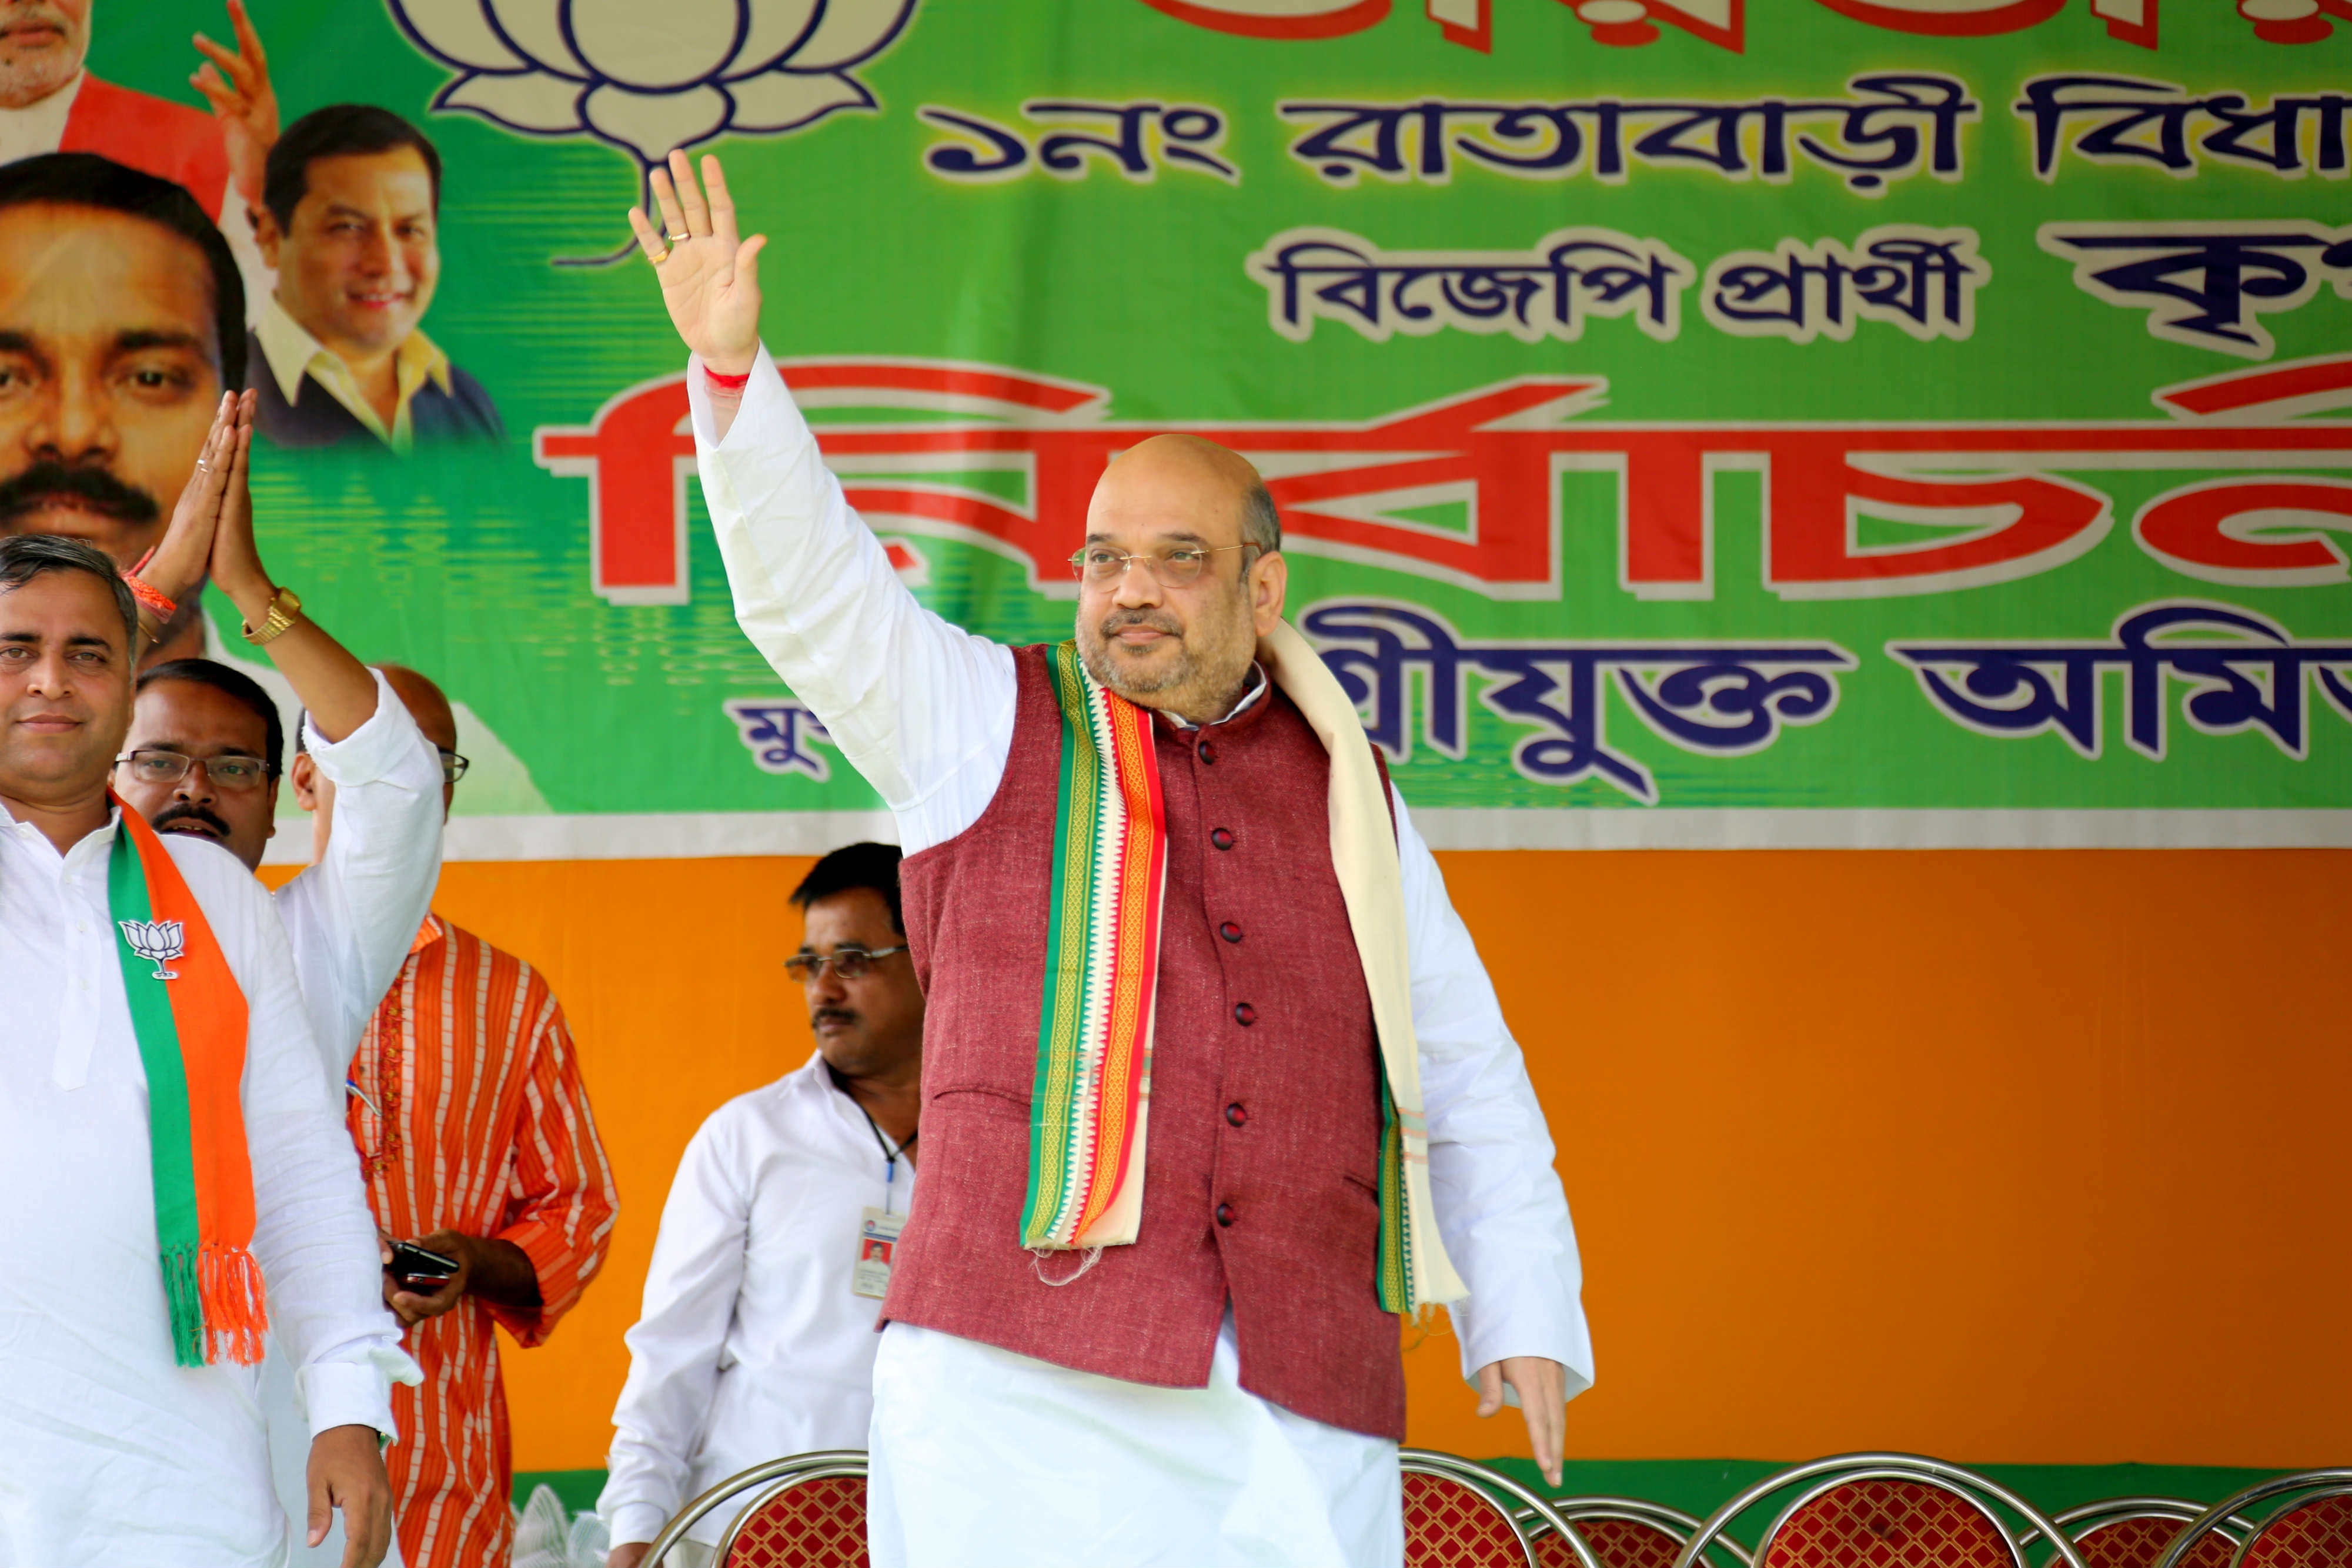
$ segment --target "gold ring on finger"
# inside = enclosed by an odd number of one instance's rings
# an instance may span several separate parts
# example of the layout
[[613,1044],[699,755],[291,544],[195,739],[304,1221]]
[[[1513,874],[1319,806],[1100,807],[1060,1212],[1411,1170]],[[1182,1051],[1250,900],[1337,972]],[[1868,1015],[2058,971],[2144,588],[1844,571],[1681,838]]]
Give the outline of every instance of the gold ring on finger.
[[671,232],[666,233],[665,236],[674,246],[684,242],[691,237],[690,234],[685,233]]
[[657,267],[667,260],[672,253],[671,247],[666,246],[657,254],[649,253],[649,260]]

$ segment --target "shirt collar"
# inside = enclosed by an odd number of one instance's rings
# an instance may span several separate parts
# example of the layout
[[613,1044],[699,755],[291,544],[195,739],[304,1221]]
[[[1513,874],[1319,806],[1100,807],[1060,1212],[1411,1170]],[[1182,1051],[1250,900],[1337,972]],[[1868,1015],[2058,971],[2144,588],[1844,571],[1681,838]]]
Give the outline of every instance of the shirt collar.
[[[1212,726],[1227,723],[1251,708],[1264,697],[1269,689],[1268,679],[1264,666],[1254,661],[1251,669],[1251,684],[1229,711],[1221,717],[1211,722]],[[1162,717],[1176,728],[1188,731],[1204,727],[1167,710],[1160,710]]]
[[[290,316],[273,292],[265,298],[255,329],[282,397],[290,407],[297,402],[303,377],[321,357],[332,359],[331,352]],[[451,366],[447,356],[419,329],[411,331],[395,351],[395,365],[404,403],[410,392],[428,379],[446,395],[452,391]],[[327,377],[319,378],[322,387],[329,385]]]

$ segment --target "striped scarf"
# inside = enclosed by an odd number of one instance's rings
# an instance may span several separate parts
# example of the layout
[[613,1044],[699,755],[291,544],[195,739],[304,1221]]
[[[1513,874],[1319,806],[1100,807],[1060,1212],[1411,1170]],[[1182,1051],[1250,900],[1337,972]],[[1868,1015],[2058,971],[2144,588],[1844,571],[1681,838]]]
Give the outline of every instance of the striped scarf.
[[[1050,669],[1063,727],[1048,943],[1032,1113],[1029,1182],[1023,1219],[1023,1245],[1034,1250],[1092,1249],[1134,1242],[1140,1217],[1167,831],[1150,712],[1102,687],[1084,667],[1073,641],[1055,648]],[[1383,1064],[1378,1266],[1374,1286],[1383,1310],[1402,1314],[1466,1295],[1433,1225],[1396,845],[1383,787],[1355,708],[1323,663],[1285,622],[1260,644],[1260,657],[1329,752],[1332,857],[1365,972]]]
[[226,1357],[246,1365],[259,1362],[267,1322],[263,1277],[249,1249],[257,1215],[240,1100],[247,1024],[247,1001],[194,895],[163,844],[145,821],[118,800],[120,824],[107,870],[110,912],[117,925],[125,993],[147,1081],[155,1219],[175,1363],[195,1368]]

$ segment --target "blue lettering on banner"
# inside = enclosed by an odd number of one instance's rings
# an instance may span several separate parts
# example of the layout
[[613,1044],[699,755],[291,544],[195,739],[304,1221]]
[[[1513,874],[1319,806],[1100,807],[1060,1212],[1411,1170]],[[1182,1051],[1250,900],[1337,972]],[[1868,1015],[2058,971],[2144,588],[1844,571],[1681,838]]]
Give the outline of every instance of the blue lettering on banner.
[[833,744],[817,715],[790,696],[771,698],[728,698],[722,705],[726,714],[738,727],[740,738],[761,770],[772,774],[802,774],[820,783],[830,779],[830,766],[824,758],[808,748],[812,743]]
[[1972,228],[1940,230],[1897,225],[1868,229],[1850,246],[1827,238],[1810,247],[1792,238],[1782,240],[1776,253],[1738,251],[1720,257],[1710,267],[1701,296],[1704,315],[1717,328],[1739,336],[1782,336],[1801,344],[1820,335],[1845,341],[1860,319],[1887,322],[1923,342],[1940,337],[1963,340],[1973,333],[1973,292],[1990,278],[1991,267],[1978,255],[1979,235]]
[[[2142,606],[2121,616],[2107,642],[1888,643],[1887,653],[1913,670],[1924,694],[1949,717],[1979,734],[2015,738],[2055,730],[2084,758],[2101,755],[2105,674],[2118,670],[2125,675],[2126,740],[2133,750],[2158,761],[2167,753],[2166,697],[2174,680],[2190,686],[2180,706],[2186,721],[2200,734],[2225,735],[2260,727],[2284,754],[2301,761],[2308,753],[2305,700],[2313,681],[2341,716],[2352,722],[2352,643],[2315,643],[2297,641],[2272,619],[2234,606],[2182,600]],[[2200,631],[2222,634],[2195,641],[2181,639]]]
[[1561,179],[1585,172],[1607,183],[1625,181],[1632,165],[1701,170],[1735,181],[1786,182],[1800,161],[1836,172],[1854,193],[1878,196],[1889,183],[1926,172],[1947,182],[1962,177],[1961,124],[1980,112],[1963,80],[1938,73],[1882,73],[1854,77],[1845,99],[1761,99],[1727,101],[1610,98],[1518,104],[1425,99],[1410,102],[1286,100],[1276,106],[1285,119],[1315,122],[1289,148],[1290,156],[1328,183],[1346,187],[1366,173],[1397,183],[1446,183],[1459,158],[1499,174],[1523,179]]
[[2158,339],[2252,359],[2267,359],[2276,349],[2273,336],[2257,319],[2258,315],[2294,308],[2310,300],[2324,280],[2352,298],[2352,227],[2332,228],[2311,221],[2230,221],[2197,223],[2049,223],[2036,232],[2042,250],[2074,262],[2076,286],[2108,304],[2148,310],[2147,330]]
[[924,152],[924,166],[937,176],[959,183],[990,183],[1019,178],[1034,166],[1064,180],[1084,179],[1096,167],[1110,168],[1135,183],[1152,183],[1160,168],[1192,169],[1238,184],[1241,171],[1221,154],[1228,121],[1220,110],[1195,104],[1164,104],[1149,100],[1112,101],[1034,99],[1022,103],[1021,113],[1035,129],[1027,133],[968,111],[928,104],[918,110],[920,119],[961,139],[934,143]]
[[1439,752],[1459,759],[1467,750],[1465,685],[1473,668],[1496,677],[1479,695],[1487,709],[1511,723],[1540,730],[1517,741],[1511,757],[1516,770],[1532,781],[1563,787],[1594,778],[1646,804],[1659,798],[1651,769],[1609,744],[1606,734],[1606,676],[1649,730],[1684,751],[1725,758],[1754,754],[1777,741],[1782,726],[1816,724],[1830,715],[1838,699],[1837,674],[1858,667],[1854,656],[1832,643],[1462,643],[1446,622],[1419,608],[1372,601],[1318,604],[1298,622],[1365,716],[1368,736],[1397,762],[1410,758],[1413,738],[1407,710],[1412,672],[1422,672],[1423,698],[1420,737]]
[[2182,178],[2194,177],[2205,157],[2243,168],[2265,169],[2282,178],[2298,178],[2313,168],[2328,179],[2347,176],[2346,122],[2352,117],[2352,96],[2336,92],[2276,95],[2257,110],[2242,92],[2222,91],[2194,97],[2179,85],[2126,77],[2048,74],[2028,79],[2012,110],[2033,126],[2033,172],[2044,182],[2054,180],[2061,161],[2068,153],[2097,165],[2157,167]]

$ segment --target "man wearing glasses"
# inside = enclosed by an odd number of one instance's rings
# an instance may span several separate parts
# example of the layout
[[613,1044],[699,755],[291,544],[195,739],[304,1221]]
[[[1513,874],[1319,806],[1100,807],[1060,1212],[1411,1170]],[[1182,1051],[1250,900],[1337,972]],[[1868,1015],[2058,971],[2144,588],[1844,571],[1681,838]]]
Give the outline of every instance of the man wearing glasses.
[[[902,1223],[913,1198],[924,1003],[903,930],[896,847],[860,842],[824,856],[791,895],[804,913],[804,941],[783,967],[802,989],[818,1051],[803,1067],[715,1111],[688,1143],[664,1210],[639,1321],[627,1335],[633,1365],[613,1418],[616,1431],[599,1508],[614,1543],[607,1568],[636,1568],[670,1515],[713,1483],[760,1461],[794,1453],[866,1447],[877,1314]],[[706,1568],[730,1511],[708,1515],[666,1559],[682,1568]]]
[[[247,473],[255,402],[252,392],[223,402],[199,468],[139,587],[168,601],[198,591],[207,574],[244,616],[247,641],[263,648],[307,709],[292,773],[299,802],[312,813],[313,863],[276,894],[329,1082],[338,1085],[378,1228],[457,1261],[438,1287],[402,1290],[388,1275],[383,1289],[425,1382],[394,1395],[400,1440],[387,1453],[399,1552],[407,1568],[504,1561],[511,1531],[506,1416],[491,1325],[502,1324],[525,1346],[541,1343],[602,1262],[614,1209],[613,1190],[560,1006],[530,967],[431,914],[446,815],[464,765],[450,703],[429,679],[405,667],[365,667],[302,611],[299,596],[272,580],[257,550]],[[113,787],[162,833],[206,838],[257,869],[273,831],[283,745],[278,709],[256,681],[222,663],[184,659],[145,674]],[[293,1499],[285,1437],[298,1429],[290,1390],[266,1391],[281,1498]]]
[[898,1249],[876,1360],[868,1538],[875,1568],[1090,1568],[1104,1563],[1402,1568],[1402,1317],[1445,1303],[1483,1414],[1516,1396],[1535,1459],[1558,1487],[1567,1399],[1592,1379],[1577,1249],[1546,1124],[1480,958],[1342,686],[1283,615],[1287,570],[1275,504],[1244,456],[1190,435],[1140,439],[1106,466],[1074,536],[1075,639],[1015,650],[959,630],[918,602],[845,501],[759,336],[761,236],[742,239],[715,157],[650,177],[663,223],[630,214],[682,338],[701,482],[742,628],[893,810],[904,849],[905,925],[927,1000],[923,1117],[928,1193]]

